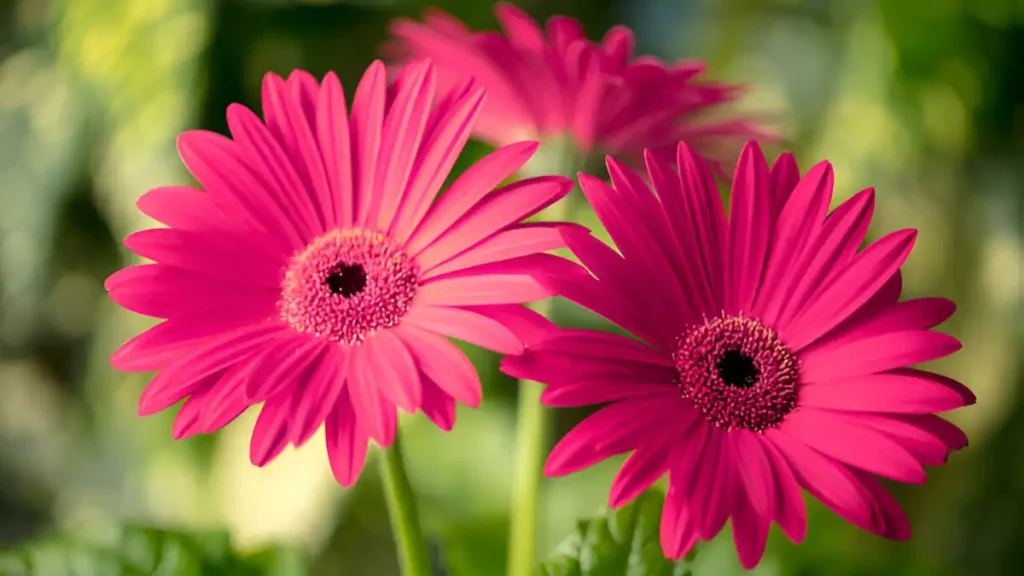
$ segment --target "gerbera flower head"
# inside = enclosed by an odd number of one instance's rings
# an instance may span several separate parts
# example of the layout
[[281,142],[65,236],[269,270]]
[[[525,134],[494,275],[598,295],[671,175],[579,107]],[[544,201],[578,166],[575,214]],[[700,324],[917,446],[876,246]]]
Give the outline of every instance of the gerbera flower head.
[[902,301],[900,268],[916,240],[914,230],[894,231],[860,250],[874,207],[873,190],[863,190],[828,214],[833,186],[832,166],[823,161],[801,177],[792,155],[784,154],[769,168],[757,144],[750,143],[739,157],[727,219],[708,165],[685,144],[678,145],[678,170],[648,154],[646,168],[656,196],[636,173],[609,157],[611,185],[581,173],[581,188],[612,237],[618,251],[584,232],[566,231],[567,244],[584,266],[562,260],[562,269],[544,280],[554,291],[606,317],[637,337],[564,329],[533,343],[523,356],[507,358],[502,366],[512,375],[549,384],[541,399],[550,406],[606,405],[565,435],[549,456],[545,471],[552,476],[574,472],[616,454],[632,451],[611,487],[610,505],[626,503],[667,473],[669,485],[659,532],[664,553],[673,559],[683,555],[698,541],[713,538],[730,518],[739,558],[748,569],[759,562],[773,520],[796,542],[807,532],[802,487],[852,524],[888,538],[905,539],[911,534],[907,518],[876,476],[913,484],[925,481],[924,467],[944,464],[950,451],[967,446],[963,432],[935,414],[975,402],[971,391],[954,380],[909,366],[946,356],[961,347],[957,339],[931,329],[953,314],[954,303],[937,297]]
[[422,411],[442,429],[452,428],[456,401],[475,406],[481,399],[480,381],[471,363],[447,336],[507,354],[521,353],[524,339],[546,322],[520,305],[550,294],[528,272],[544,262],[544,251],[564,245],[559,224],[521,224],[522,220],[566,195],[573,183],[562,177],[537,177],[494,189],[531,157],[538,145],[528,142],[506,145],[473,165],[434,202],[466,140],[484,99],[482,88],[468,83],[435,99],[436,71],[428,62],[411,64],[388,91],[383,63],[375,62],[358,83],[350,112],[338,77],[329,73],[322,82],[299,70],[286,79],[268,73],[263,84],[263,119],[237,103],[227,109],[231,138],[204,131],[185,132],[177,141],[181,158],[203,189],[180,186],[154,189],[139,199],[140,210],[167,226],[129,235],[125,246],[155,263],[132,266],[114,273],[105,283],[112,299],[127,309],[165,321],[130,340],[112,356],[118,370],[158,372],[139,400],[140,414],[160,412],[184,399],[173,428],[175,438],[216,431],[253,404],[263,403],[252,437],[251,460],[262,466],[289,444],[301,445],[324,423],[330,461],[338,481],[348,486],[359,477],[370,438],[387,447],[396,433],[396,406],[408,412]]
[[498,146],[522,139],[570,138],[581,155],[599,151],[638,157],[645,147],[669,145],[674,153],[674,143],[682,139],[714,158],[733,159],[741,143],[752,137],[774,137],[771,133],[748,120],[701,121],[699,116],[711,108],[736,99],[743,91],[740,86],[699,80],[706,64],[692,60],[669,64],[650,56],[634,56],[634,34],[624,26],[613,27],[598,44],[587,39],[579,22],[564,16],[551,17],[543,30],[528,14],[510,4],[498,3],[494,9],[503,32],[474,32],[450,15],[433,8],[426,13],[423,22],[401,18],[392,23],[393,40],[384,49],[399,65],[413,57],[429,57],[439,65],[439,82],[452,86],[473,76],[487,89],[488,99],[476,128],[477,136]]

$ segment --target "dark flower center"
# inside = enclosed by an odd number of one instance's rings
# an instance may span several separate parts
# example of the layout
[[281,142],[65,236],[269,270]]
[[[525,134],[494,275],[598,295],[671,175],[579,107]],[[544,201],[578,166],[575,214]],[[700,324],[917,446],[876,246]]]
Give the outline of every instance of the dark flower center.
[[354,229],[350,230],[333,230],[314,240],[290,261],[283,280],[278,304],[281,318],[297,331],[349,346],[357,345],[376,332],[396,326],[411,306],[419,284],[417,266],[403,251],[386,236],[372,231]]
[[760,373],[751,357],[746,355],[739,348],[727,349],[715,366],[719,376],[727,385],[739,388],[750,388],[756,384]]
[[339,294],[346,298],[348,298],[360,292],[365,288],[367,281],[366,271],[361,264],[355,264],[339,263],[335,271],[324,279],[331,292],[335,294]]
[[692,401],[710,424],[724,430],[740,428],[759,432],[778,425],[797,405],[799,378],[798,361],[773,330],[754,319],[737,316],[714,318],[701,325],[693,326],[680,337],[678,348],[673,357],[679,376],[679,388],[682,396]]

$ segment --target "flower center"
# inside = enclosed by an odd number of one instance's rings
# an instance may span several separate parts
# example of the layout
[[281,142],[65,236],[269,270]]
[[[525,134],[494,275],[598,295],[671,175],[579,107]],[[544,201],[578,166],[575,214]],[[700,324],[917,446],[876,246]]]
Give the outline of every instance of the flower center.
[[773,331],[754,319],[742,317],[719,317],[690,329],[680,337],[678,350],[673,356],[680,377],[679,384],[681,395],[691,400],[710,424],[725,430],[741,428],[759,432],[779,424],[797,405],[799,372],[797,359]]
[[395,326],[410,307],[418,286],[418,267],[383,234],[355,229],[351,230],[333,230],[316,239],[291,259],[283,280],[279,307],[281,318],[297,331],[347,345],[357,345],[377,331]]

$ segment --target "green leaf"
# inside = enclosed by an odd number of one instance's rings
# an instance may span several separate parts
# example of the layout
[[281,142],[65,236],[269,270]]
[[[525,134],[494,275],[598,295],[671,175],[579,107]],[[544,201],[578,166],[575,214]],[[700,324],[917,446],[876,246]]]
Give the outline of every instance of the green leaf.
[[649,490],[627,505],[614,510],[607,510],[603,515],[593,519],[578,522],[576,529],[556,548],[552,557],[540,566],[541,576],[692,576],[693,554],[676,562],[666,559],[661,550],[659,538],[659,524],[664,497],[656,491]]
[[119,539],[111,543],[84,541],[71,538],[56,538],[27,544],[19,549],[0,552],[0,576],[307,576],[308,570],[300,552],[284,548],[275,548],[249,556],[240,554],[232,548],[229,535],[223,531],[180,532],[144,526],[129,525],[123,528]]

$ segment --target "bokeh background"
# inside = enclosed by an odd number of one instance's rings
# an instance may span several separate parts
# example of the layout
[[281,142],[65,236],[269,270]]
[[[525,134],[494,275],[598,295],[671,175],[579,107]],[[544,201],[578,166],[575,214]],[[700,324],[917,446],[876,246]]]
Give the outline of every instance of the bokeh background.
[[[171,413],[138,418],[136,401],[148,376],[116,374],[106,360],[117,346],[147,323],[106,300],[101,282],[128,259],[118,239],[151,223],[133,208],[135,199],[152,186],[190,183],[172,145],[178,131],[199,127],[225,132],[224,108],[233,101],[257,106],[263,72],[336,70],[349,92],[378,49],[392,17],[421,13],[423,1],[141,0],[0,0],[0,549],[56,532],[100,535],[127,521],[187,529],[226,528],[243,550],[281,544],[315,575],[387,576],[398,572],[374,463],[355,488],[345,490],[333,483],[320,435],[260,470],[249,465],[247,444],[254,410],[217,435],[176,442],[170,438]],[[779,126],[804,169],[825,157],[836,164],[837,201],[869,185],[879,191],[873,235],[908,226],[921,230],[916,250],[905,267],[906,293],[953,298],[960,310],[944,328],[963,340],[964,350],[934,367],[969,384],[980,401],[950,418],[969,432],[971,446],[931,473],[927,486],[894,487],[914,523],[915,539],[893,544],[848,526],[817,503],[809,504],[810,528],[805,544],[794,547],[774,529],[759,575],[990,575],[1018,573],[1024,542],[1024,421],[1022,338],[1022,196],[1024,192],[1024,2],[1017,0],[535,0],[518,3],[539,19],[558,12],[577,17],[594,38],[618,22],[636,30],[638,50],[667,58],[706,58],[712,78],[749,84],[753,89],[735,109],[765,115]],[[454,433],[442,434],[421,417],[404,420],[405,445],[428,531],[441,546],[453,576],[503,574],[510,489],[515,399],[513,384],[497,373],[497,358],[473,349],[472,357],[486,379],[482,409],[460,411]],[[544,484],[541,550],[550,550],[570,531],[577,517],[593,514],[604,502],[617,461]],[[726,532],[700,550],[698,574],[720,576],[741,573]],[[477,28],[495,27],[490,1],[440,0],[433,2]],[[570,324],[597,324],[565,304],[557,313]],[[560,412],[556,435],[583,414]],[[488,150],[472,143],[461,161],[469,162]]]

